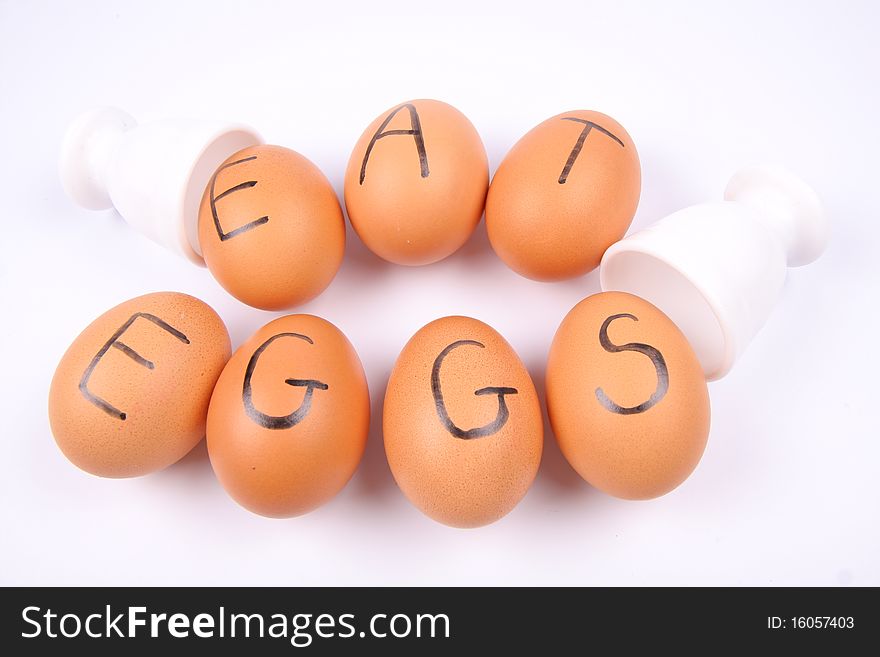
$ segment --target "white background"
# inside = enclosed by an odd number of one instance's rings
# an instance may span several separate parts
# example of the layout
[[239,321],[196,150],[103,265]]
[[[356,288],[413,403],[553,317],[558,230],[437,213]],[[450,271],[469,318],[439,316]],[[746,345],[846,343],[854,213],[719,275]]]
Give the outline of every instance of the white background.
[[[541,2],[526,10],[509,2],[481,3],[83,2],[0,1],[0,313],[0,418],[0,584],[757,584],[880,585],[880,425],[878,395],[878,118],[879,12],[872,2]],[[462,110],[482,134],[493,170],[516,139],[545,118],[570,109],[597,109],[618,118],[637,143],[643,167],[643,194],[633,229],[689,204],[719,198],[729,176],[740,166],[768,160],[787,164],[817,188],[834,222],[833,243],[820,261],[790,273],[777,311],[727,378],[710,385],[713,419],[707,452],[691,479],[663,499],[637,503],[613,499],[590,488],[566,465],[549,430],[540,475],[522,503],[498,524],[475,530],[452,530],[423,517],[398,491],[384,459],[380,420],[385,382],[400,348],[421,325],[446,314],[469,314],[490,323],[514,345],[542,391],[545,359],[553,333],[568,309],[598,288],[597,274],[555,285],[530,282],[507,270],[489,248],[483,224],[459,254],[431,267],[407,268],[386,264],[368,252],[350,231],[345,261],[334,283],[320,298],[300,308],[335,322],[356,346],[368,374],[375,413],[366,454],[354,479],[331,503],[304,517],[280,521],[254,516],[230,501],[213,476],[204,443],[167,471],[134,480],[105,480],[85,474],[66,461],[52,440],[45,409],[48,386],[57,361],[78,332],[109,307],[144,292],[169,289],[191,293],[210,303],[227,322],[235,346],[276,315],[248,308],[225,293],[207,273],[134,233],[114,213],[81,211],[62,194],[55,165],[66,123],[86,108],[110,104],[124,108],[142,121],[180,115],[251,123],[271,142],[291,147],[315,161],[341,194],[343,169],[357,137],[375,116],[400,101],[421,97],[441,98]]]

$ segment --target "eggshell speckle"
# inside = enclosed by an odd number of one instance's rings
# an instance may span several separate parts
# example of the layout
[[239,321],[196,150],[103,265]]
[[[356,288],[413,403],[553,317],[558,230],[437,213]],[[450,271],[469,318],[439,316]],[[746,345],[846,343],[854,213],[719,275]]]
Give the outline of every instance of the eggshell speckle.
[[579,110],[559,114],[538,125],[513,146],[496,171],[486,200],[486,222],[490,243],[497,254],[511,269],[528,278],[545,281],[561,280],[583,275],[597,267],[604,252],[610,245],[623,237],[633,218],[639,201],[641,178],[638,154],[630,136],[617,121],[599,112]]
[[628,499],[648,499],[670,492],[687,478],[699,462],[706,444],[710,425],[710,407],[706,383],[699,362],[680,330],[665,314],[642,298],[619,292],[607,292],[588,297],[573,308],[560,325],[551,346],[546,375],[547,404],[553,430],[565,458],[586,481],[609,494]]
[[488,185],[488,161],[481,139],[470,121],[454,107],[436,100],[413,100],[395,106],[384,112],[369,125],[355,146],[347,166],[344,185],[345,203],[352,226],[369,249],[387,261],[404,265],[424,265],[443,259],[459,249],[471,234],[482,216]]
[[229,157],[218,169],[206,189],[200,205],[198,224],[199,242],[207,266],[219,283],[231,294],[245,303],[261,309],[280,310],[301,304],[320,294],[332,281],[342,261],[345,243],[344,219],[335,191],[321,171],[301,154],[279,146],[263,145],[246,148]]
[[216,381],[230,355],[230,340],[223,321],[208,305],[191,296],[173,292],[159,292],[134,298],[109,310],[90,324],[73,342],[58,364],[49,392],[49,420],[57,444],[70,461],[87,472],[106,477],[129,477],[147,474],[173,464],[190,451],[204,436],[209,401]]
[[241,505],[255,513],[271,517],[291,517],[309,512],[338,494],[356,470],[366,445],[370,418],[370,402],[366,379],[358,356],[347,338],[332,324],[316,316],[300,314],[282,317],[263,326],[234,353],[217,383],[208,412],[207,442],[211,463],[223,487]]
[[433,321],[417,332],[403,349],[390,376],[384,404],[384,436],[386,455],[395,479],[407,498],[424,513],[437,521],[456,527],[476,527],[496,521],[512,510],[526,493],[539,468],[543,445],[543,427],[539,401],[529,374],[509,344],[492,327],[469,317],[447,317]]

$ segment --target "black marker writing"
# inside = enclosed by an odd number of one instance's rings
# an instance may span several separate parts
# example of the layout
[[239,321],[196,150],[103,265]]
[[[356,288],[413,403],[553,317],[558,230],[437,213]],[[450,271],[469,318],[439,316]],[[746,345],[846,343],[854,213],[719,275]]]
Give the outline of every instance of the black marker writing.
[[299,407],[286,416],[274,416],[261,412],[254,406],[251,380],[260,356],[271,343],[280,338],[287,337],[297,338],[314,345],[313,341],[310,337],[297,333],[285,332],[274,335],[261,344],[252,355],[248,363],[244,377],[242,397],[245,410],[248,416],[256,423],[268,429],[279,430],[291,428],[303,420],[308,414],[311,408],[314,389],[327,390],[329,386],[321,381],[310,379],[286,379],[285,383],[292,386],[306,388],[305,396]]
[[437,413],[445,428],[454,436],[461,439],[472,439],[492,435],[501,429],[509,418],[509,412],[505,399],[506,394],[517,394],[517,389],[510,387],[486,387],[476,390],[474,394],[478,396],[483,395],[497,394],[498,400],[498,411],[495,420],[485,426],[466,430],[462,430],[453,423],[446,409],[440,383],[440,368],[445,357],[453,350],[464,345],[470,345],[485,348],[482,343],[472,340],[460,340],[450,344],[442,350],[435,360],[432,368],[431,379],[431,387]]
[[[396,108],[388,115],[375,132],[368,145],[361,165],[359,184],[363,185],[365,177],[368,160],[377,140],[387,136],[400,135],[409,135],[413,137],[420,161],[421,178],[429,177],[429,170],[423,135],[420,122],[420,118],[414,105],[408,103]],[[410,112],[411,130],[384,130],[398,112],[405,108]]]
[[116,348],[140,365],[152,371],[155,367],[154,363],[143,357],[133,349],[119,340],[123,333],[139,318],[146,319],[170,334],[185,344],[190,344],[189,339],[182,333],[161,319],[152,314],[139,312],[134,314],[118,328],[92,359],[83,374],[78,387],[80,391],[86,399],[107,413],[123,421],[127,419],[127,414],[91,392],[88,387],[89,380],[96,367],[110,348]]
[[669,376],[668,369],[663,356],[659,350],[652,346],[640,343],[629,343],[619,346],[612,343],[608,337],[607,331],[610,324],[618,318],[627,318],[638,322],[637,316],[624,313],[610,316],[603,322],[599,332],[599,343],[607,352],[614,353],[629,351],[635,351],[643,354],[650,359],[655,368],[658,380],[656,389],[647,401],[633,407],[622,407],[610,399],[600,387],[596,389],[595,393],[598,400],[603,407],[612,412],[624,415],[636,414],[644,412],[656,405],[667,393],[669,385]]
[[558,184],[565,184],[572,167],[577,159],[589,134],[594,128],[616,141],[621,147],[625,147],[621,139],[603,127],[591,121],[574,117],[563,117],[562,119],[584,124],[584,127],[579,136],[577,141],[570,154],[558,180]]
[[256,155],[231,162],[220,167],[212,177],[210,182],[209,197],[210,206],[215,227],[221,241],[225,241],[263,224],[267,223],[270,220],[268,216],[261,217],[243,225],[229,232],[224,232],[220,222],[217,210],[216,203],[223,198],[237,191],[254,187],[259,183],[255,180],[246,181],[236,185],[215,196],[215,188],[217,176],[224,170],[228,168],[239,164],[257,159]]

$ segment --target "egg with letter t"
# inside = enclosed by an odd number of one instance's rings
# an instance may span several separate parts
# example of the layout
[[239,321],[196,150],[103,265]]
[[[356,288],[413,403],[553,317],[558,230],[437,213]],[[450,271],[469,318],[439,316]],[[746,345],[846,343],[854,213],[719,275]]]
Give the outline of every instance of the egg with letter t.
[[634,216],[640,196],[641,176],[639,159],[633,141],[623,126],[607,115],[593,111],[578,110],[562,113],[543,122],[520,139],[507,154],[494,175],[486,202],[486,221],[489,240],[496,254],[514,271],[533,280],[554,281],[583,275],[597,267],[605,250],[624,235]]
[[546,372],[546,396],[551,425],[564,456],[583,479],[602,491],[625,499],[647,499],[661,496],[678,486],[691,474],[704,452],[710,425],[710,407],[706,382],[698,359],[678,327],[653,305],[636,296],[619,292],[605,292],[585,298],[565,316],[552,342]]

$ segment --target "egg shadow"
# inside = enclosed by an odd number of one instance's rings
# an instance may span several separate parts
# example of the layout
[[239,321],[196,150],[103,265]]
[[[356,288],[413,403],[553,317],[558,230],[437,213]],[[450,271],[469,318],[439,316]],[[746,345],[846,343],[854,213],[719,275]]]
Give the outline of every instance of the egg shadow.
[[535,492],[556,502],[560,499],[583,498],[598,498],[597,491],[580,477],[565,458],[559,447],[549,419],[547,408],[545,383],[546,369],[546,360],[536,360],[527,364],[527,368],[535,384],[541,409],[544,432],[544,447],[541,462],[534,486]]
[[[384,448],[382,419],[386,385],[374,385],[370,387],[371,401],[371,409],[370,428],[364,454],[355,478],[352,482],[360,495],[372,498],[383,497],[389,494],[397,487],[389,468]],[[383,376],[375,379],[380,382],[387,382],[390,375],[390,369],[384,369]]]
[[[638,207],[627,235],[648,227],[663,217],[705,199],[695,198],[684,183],[682,179],[671,174],[681,168],[662,156],[658,157],[658,149],[649,147],[640,150],[640,162],[642,170],[642,184]],[[645,157],[645,153],[649,153],[651,157]]]
[[[575,301],[571,303],[571,307],[566,308],[563,313],[559,318],[559,322],[573,308],[575,304],[588,297],[602,292],[599,280],[599,270],[598,267],[585,274],[572,278],[558,281],[540,282],[540,285],[544,286],[546,290],[545,294],[552,294],[557,295],[561,298],[565,298],[570,299],[573,294],[575,295]],[[545,346],[549,351],[549,343]],[[541,373],[543,377],[543,364]]]
[[452,263],[458,262],[468,268],[478,271],[487,269],[502,263],[492,248],[488,236],[486,221],[483,216],[463,246],[449,258]]
[[365,284],[372,284],[373,280],[378,279],[388,274],[391,270],[392,264],[373,253],[360,238],[346,215],[345,226],[346,230],[345,235],[346,244],[344,258],[336,279],[346,280],[350,277],[356,285]]
[[294,308],[277,311],[269,311],[250,306],[236,299],[230,297],[230,299],[216,305],[216,309],[223,319],[229,334],[233,353],[260,328],[279,317],[301,311]]
[[206,441],[204,437],[190,452],[177,462],[158,472],[144,479],[148,481],[164,487],[170,485],[190,491],[198,490],[203,491],[208,487],[212,488],[216,480],[209,458]]

